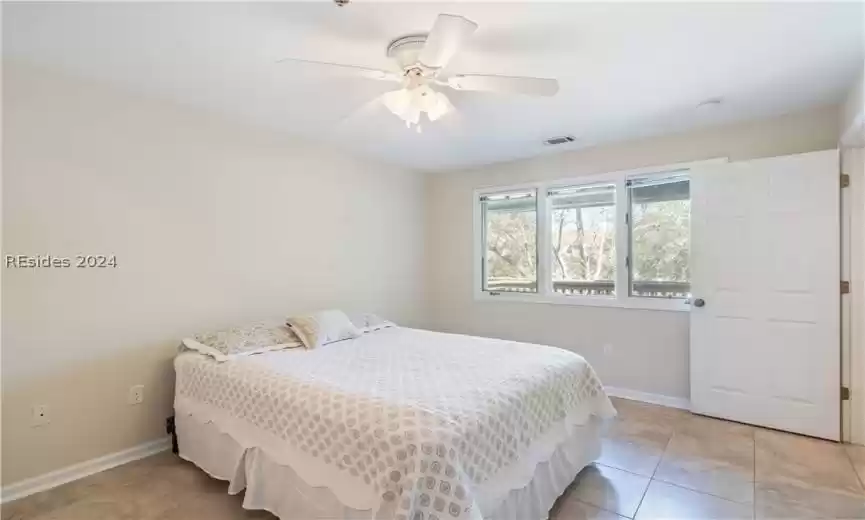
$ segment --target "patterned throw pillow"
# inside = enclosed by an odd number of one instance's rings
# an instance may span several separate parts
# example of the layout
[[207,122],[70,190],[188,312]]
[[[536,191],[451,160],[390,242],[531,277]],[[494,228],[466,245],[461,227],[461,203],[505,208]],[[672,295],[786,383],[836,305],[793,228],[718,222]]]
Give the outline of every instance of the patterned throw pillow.
[[372,313],[353,313],[349,315],[349,317],[352,323],[362,332],[366,333],[392,327],[396,327],[396,324],[377,315]]
[[185,347],[213,357],[218,361],[225,361],[239,357],[269,351],[302,346],[301,342],[296,335],[286,324],[279,322],[257,322],[250,325],[197,334],[191,338],[184,339],[182,343]]
[[330,343],[342,340],[356,338],[363,333],[351,322],[344,312],[337,310],[327,310],[306,315],[292,316],[287,319],[287,324],[297,335],[308,350]]

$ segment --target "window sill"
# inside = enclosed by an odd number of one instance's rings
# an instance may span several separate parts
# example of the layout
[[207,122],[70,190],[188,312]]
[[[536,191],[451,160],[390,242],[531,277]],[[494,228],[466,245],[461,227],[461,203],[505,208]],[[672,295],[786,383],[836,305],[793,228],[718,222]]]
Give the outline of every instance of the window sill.
[[627,297],[623,298],[599,296],[565,296],[553,295],[547,296],[536,294],[517,293],[513,294],[502,293],[494,295],[484,292],[475,292],[475,301],[547,304],[632,309],[686,312],[690,312],[690,305],[685,299],[638,297]]

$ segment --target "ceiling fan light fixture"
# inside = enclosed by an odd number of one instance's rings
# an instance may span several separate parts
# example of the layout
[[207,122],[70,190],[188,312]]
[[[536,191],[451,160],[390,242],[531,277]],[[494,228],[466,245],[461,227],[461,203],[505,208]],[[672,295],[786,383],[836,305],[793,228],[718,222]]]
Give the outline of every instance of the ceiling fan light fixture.
[[403,114],[407,109],[411,101],[410,96],[405,88],[385,93],[382,98],[383,103],[389,110],[400,118],[404,119]]
[[427,111],[427,115],[431,121],[435,121],[446,115],[452,111],[453,107],[446,95],[440,92],[434,92],[435,102]]
[[395,115],[406,122],[407,126],[418,125],[422,113],[426,113],[430,121],[438,120],[452,110],[453,106],[445,95],[432,89],[427,84],[411,89],[402,89],[385,93],[382,98],[383,104]]

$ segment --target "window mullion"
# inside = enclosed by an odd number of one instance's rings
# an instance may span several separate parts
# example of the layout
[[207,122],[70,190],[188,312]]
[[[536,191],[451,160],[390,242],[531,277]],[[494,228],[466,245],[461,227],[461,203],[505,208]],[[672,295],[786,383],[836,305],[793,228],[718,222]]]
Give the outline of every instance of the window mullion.
[[551,218],[550,209],[548,201],[548,188],[544,185],[538,186],[537,199],[537,272],[538,294],[545,296],[553,294],[552,288],[551,271]]
[[473,207],[473,271],[474,277],[473,284],[475,293],[480,294],[486,290],[486,276],[485,272],[486,246],[486,235],[483,204],[480,200],[480,195],[474,192],[472,201]]
[[627,300],[630,292],[629,289],[630,271],[627,260],[630,253],[630,232],[628,219],[629,203],[625,179],[621,178],[616,181],[616,228],[615,232],[616,242],[616,261],[615,292],[617,301],[623,301]]

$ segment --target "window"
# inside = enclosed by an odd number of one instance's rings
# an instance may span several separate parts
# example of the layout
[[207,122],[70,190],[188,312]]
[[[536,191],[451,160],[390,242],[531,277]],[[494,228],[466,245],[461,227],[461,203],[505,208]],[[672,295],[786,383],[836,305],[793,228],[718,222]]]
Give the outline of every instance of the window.
[[659,309],[686,310],[690,291],[690,169],[697,165],[716,162],[715,160],[635,171],[617,172],[566,181],[540,182],[509,189],[477,190],[476,195],[475,229],[476,257],[480,260],[475,270],[477,297],[555,303]]
[[537,201],[536,190],[527,191],[493,194],[480,197],[484,241],[483,256],[483,290],[490,292],[511,292],[538,293],[537,218]]
[[606,184],[597,186],[582,186],[554,189],[548,192],[551,221],[551,267],[553,292],[565,295],[615,295],[615,272],[616,268],[615,253],[615,184]]
[[688,177],[681,175],[674,176],[627,180],[630,205],[630,248],[629,263],[630,295],[645,297],[673,297],[684,298],[689,296],[690,286],[689,258],[690,254],[690,194]]

